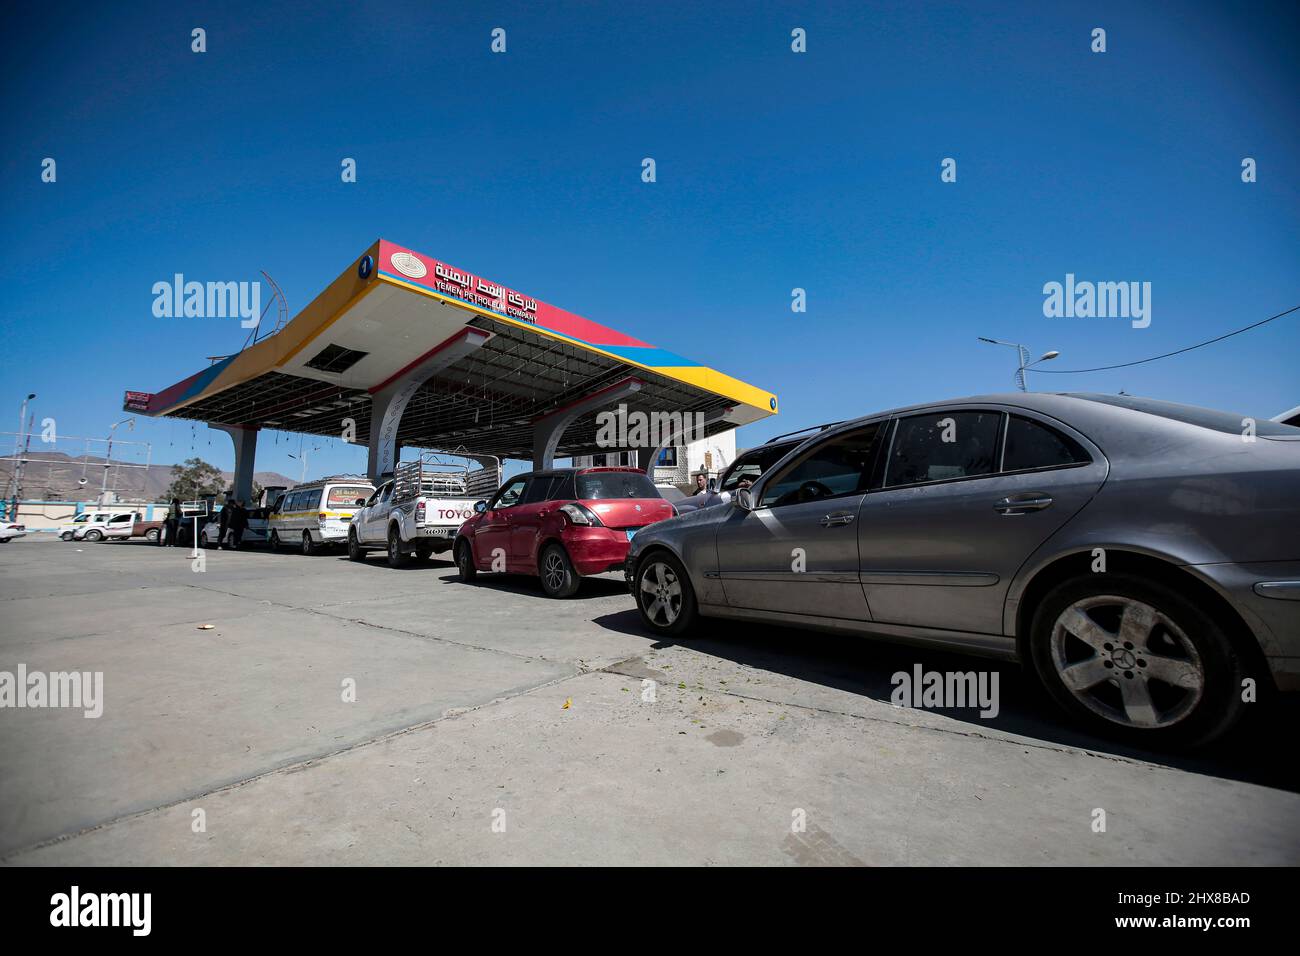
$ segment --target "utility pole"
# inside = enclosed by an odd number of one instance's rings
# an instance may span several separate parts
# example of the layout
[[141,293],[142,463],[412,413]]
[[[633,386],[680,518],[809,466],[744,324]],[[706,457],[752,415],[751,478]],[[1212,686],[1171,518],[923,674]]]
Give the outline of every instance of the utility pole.
[[99,502],[100,507],[106,507],[107,485],[108,474],[111,467],[111,457],[113,437],[116,428],[123,424],[128,424],[128,430],[133,430],[134,424],[134,418],[127,418],[111,426],[108,438],[106,460],[105,458],[103,477],[101,484],[101,492]]
[[18,459],[15,463],[12,480],[13,486],[13,494],[10,506],[9,521],[17,521],[19,504],[22,493],[22,476],[25,459],[30,447],[30,426],[27,419],[27,413],[28,403],[36,397],[36,393],[29,393],[23,401],[20,410],[20,425],[15,444],[15,452]]

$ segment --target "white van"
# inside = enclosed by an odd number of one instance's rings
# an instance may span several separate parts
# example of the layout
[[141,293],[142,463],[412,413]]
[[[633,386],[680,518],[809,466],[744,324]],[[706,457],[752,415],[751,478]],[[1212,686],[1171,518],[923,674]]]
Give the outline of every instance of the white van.
[[323,547],[347,544],[350,521],[358,508],[356,501],[367,499],[376,489],[367,479],[356,476],[335,476],[298,485],[286,491],[268,519],[269,541],[272,551],[287,546],[300,548],[303,554],[317,554]]

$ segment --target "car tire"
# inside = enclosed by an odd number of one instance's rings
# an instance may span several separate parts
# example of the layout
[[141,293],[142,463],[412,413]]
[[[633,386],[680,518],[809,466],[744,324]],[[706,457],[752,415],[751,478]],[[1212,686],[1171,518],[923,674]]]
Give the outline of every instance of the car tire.
[[61,540],[66,542],[68,541],[72,541],[73,539],[74,532],[64,532],[60,534]]
[[1068,713],[1100,733],[1154,749],[1184,749],[1203,745],[1225,734],[1243,714],[1242,686],[1250,668],[1219,622],[1190,599],[1168,585],[1128,574],[1096,574],[1071,578],[1054,587],[1035,607],[1030,632],[1030,649],[1035,673],[1051,697]]
[[303,530],[300,548],[301,553],[305,556],[313,556],[319,553],[319,549],[315,544],[309,531]]
[[581,577],[577,574],[567,553],[561,545],[553,542],[544,548],[539,556],[538,568],[543,590],[549,597],[559,599],[569,598],[577,592],[581,584]]
[[103,537],[102,531],[95,530],[89,530],[84,537],[86,541],[99,542]]
[[433,548],[428,545],[422,544],[416,546],[415,556],[417,561],[423,562],[429,560],[433,552]]
[[279,553],[282,549],[282,543],[277,531],[273,530],[270,533],[268,540],[269,549],[274,553]]
[[471,583],[476,579],[478,572],[473,560],[472,548],[467,540],[462,540],[454,546],[454,559],[458,572],[459,580],[463,583]]
[[144,537],[147,542],[154,543],[158,543],[160,536],[160,531],[157,527],[146,531]]
[[402,568],[408,564],[408,556],[402,549],[400,534],[395,527],[390,527],[387,539],[387,558],[389,566],[393,568]]
[[348,558],[353,561],[360,562],[365,560],[366,552],[360,546],[357,534],[354,528],[350,528],[349,531],[347,550]]
[[652,633],[665,636],[679,636],[694,626],[698,617],[698,607],[689,577],[680,561],[666,550],[655,550],[644,556],[639,562],[633,577],[633,594],[643,622]]

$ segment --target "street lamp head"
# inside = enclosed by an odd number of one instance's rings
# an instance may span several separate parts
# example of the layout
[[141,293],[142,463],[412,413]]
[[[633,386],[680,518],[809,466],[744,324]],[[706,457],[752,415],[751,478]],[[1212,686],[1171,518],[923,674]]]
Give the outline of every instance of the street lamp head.
[[1040,362],[1054,359],[1058,357],[1060,353],[1056,350],[1051,350],[1043,354],[1043,355],[1039,360]]

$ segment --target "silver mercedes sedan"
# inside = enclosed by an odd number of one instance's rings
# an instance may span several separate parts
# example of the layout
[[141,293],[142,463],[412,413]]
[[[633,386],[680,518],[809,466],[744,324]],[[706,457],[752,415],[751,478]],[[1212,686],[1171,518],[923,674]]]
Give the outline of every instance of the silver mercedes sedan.
[[1264,689],[1300,689],[1300,428],[1196,407],[1120,395],[1032,393],[975,397],[892,410],[837,425],[799,444],[729,503],[648,526],[634,537],[625,569],[645,627],[662,637],[684,636],[702,616],[777,623],[921,644],[1024,662],[1064,709],[1096,728],[1148,746],[1179,747],[1202,744],[1225,732]]

